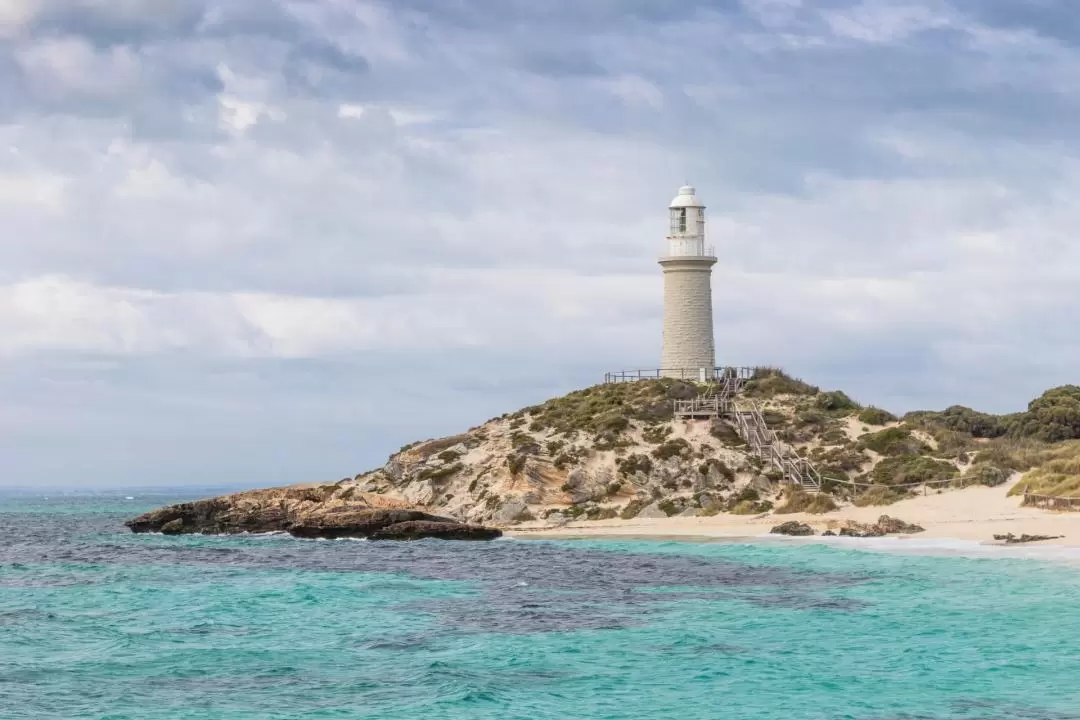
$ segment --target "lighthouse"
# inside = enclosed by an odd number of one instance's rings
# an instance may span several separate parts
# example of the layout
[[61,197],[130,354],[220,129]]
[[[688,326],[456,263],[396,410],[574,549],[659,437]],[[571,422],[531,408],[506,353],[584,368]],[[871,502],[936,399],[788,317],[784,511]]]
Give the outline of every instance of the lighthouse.
[[712,267],[717,261],[711,248],[705,247],[705,207],[697,198],[693,187],[683,186],[670,204],[670,229],[667,238],[666,254],[659,259],[664,275],[663,339],[661,365],[663,376],[690,379],[711,380],[715,373],[715,351],[713,325],[711,282]]

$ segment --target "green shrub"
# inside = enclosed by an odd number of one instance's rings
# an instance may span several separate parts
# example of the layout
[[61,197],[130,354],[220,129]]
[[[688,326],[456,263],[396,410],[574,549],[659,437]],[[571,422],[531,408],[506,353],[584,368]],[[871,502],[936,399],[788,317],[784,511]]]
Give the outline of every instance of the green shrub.
[[911,496],[908,492],[902,489],[876,485],[869,488],[854,498],[853,504],[858,507],[879,506],[890,505]]
[[700,465],[698,469],[699,474],[704,476],[709,474],[710,470],[714,468],[718,471],[720,475],[729,481],[734,480],[736,473],[730,467],[720,460],[715,458],[710,458]]
[[575,465],[580,462],[581,458],[580,448],[573,446],[562,452],[554,458],[553,463],[555,468],[562,470],[572,465]]
[[674,503],[671,499],[666,499],[658,503],[658,508],[669,517],[676,515],[681,512],[681,508]]
[[821,392],[816,396],[814,403],[817,408],[833,415],[845,415],[860,409],[859,405],[844,393],[840,391]]
[[648,505],[648,502],[638,499],[634,499],[627,504],[620,513],[620,517],[625,520],[631,519],[637,516],[638,513]]
[[1010,476],[1010,472],[999,467],[987,464],[977,464],[968,469],[961,477],[953,481],[953,485],[963,487],[974,485],[980,485],[990,487],[995,487],[1006,483]]
[[626,476],[630,476],[639,472],[647,474],[653,469],[653,461],[647,456],[635,453],[624,458],[616,459],[616,465],[621,475]]
[[511,446],[514,448],[518,448],[535,442],[534,438],[528,433],[520,431],[516,431],[511,434],[510,438]]
[[928,483],[944,481],[949,481],[959,474],[959,470],[952,463],[923,456],[911,455],[902,455],[884,458],[871,472],[871,477],[874,483],[880,485],[899,485],[913,483]]
[[566,442],[563,440],[555,439],[547,442],[546,447],[547,453],[552,456],[558,455],[562,449],[566,446]]
[[461,471],[464,467],[462,463],[452,463],[454,464],[437,467],[424,469],[418,476],[419,480],[437,481],[451,476]]
[[655,458],[662,461],[681,455],[685,452],[690,450],[690,445],[684,438],[677,438],[675,439],[666,441],[661,445],[652,451],[651,455]]
[[822,514],[835,511],[838,507],[832,498],[822,493],[813,494],[807,493],[801,486],[791,486],[785,491],[783,504],[776,507],[774,511],[777,514],[789,514],[803,512],[814,514]]
[[750,397],[769,399],[780,395],[814,395],[819,392],[818,388],[788,375],[778,368],[755,368],[751,380],[744,386],[744,393]]
[[745,440],[741,438],[735,428],[726,421],[715,420],[710,423],[710,435],[720,441],[723,446],[730,447],[741,447],[746,445]]
[[526,463],[527,457],[526,455],[514,453],[508,456],[506,460],[509,469],[512,475],[518,475],[524,468]]
[[885,429],[859,438],[857,446],[861,449],[868,449],[883,455],[890,456],[926,453],[931,449],[924,443],[913,437],[910,428],[899,426]]
[[619,512],[618,508],[612,507],[594,507],[587,510],[586,514],[587,520],[595,521],[613,519],[619,516]]
[[438,458],[443,461],[448,463],[452,463],[458,460],[462,455],[461,453],[449,450],[438,453]]
[[1080,438],[1080,386],[1066,385],[1049,390],[1029,404],[1028,411],[1012,418],[1008,434],[1021,437],[1027,437],[1050,443]]
[[644,428],[642,435],[644,441],[653,444],[662,444],[672,432],[671,426],[666,424]]
[[888,424],[897,420],[896,416],[882,409],[872,406],[868,406],[860,411],[857,416],[858,421],[866,424],[879,426]]

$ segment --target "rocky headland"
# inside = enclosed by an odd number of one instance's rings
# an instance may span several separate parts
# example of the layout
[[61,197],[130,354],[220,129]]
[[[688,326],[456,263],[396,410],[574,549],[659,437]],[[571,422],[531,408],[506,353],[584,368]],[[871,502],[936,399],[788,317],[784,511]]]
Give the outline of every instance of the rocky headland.
[[[1080,386],[1057,387],[1031,402],[1024,412],[999,417],[956,406],[940,412],[914,412],[900,418],[878,408],[861,406],[842,392],[825,392],[773,369],[760,369],[745,386],[742,396],[758,404],[766,421],[782,441],[813,462],[828,480],[817,495],[783,483],[780,473],[752,453],[733,425],[723,420],[676,420],[672,403],[708,391],[705,386],[673,379],[595,386],[496,418],[458,435],[409,444],[390,456],[382,467],[334,482],[251,491],[163,508],[128,522],[134,532],[192,533],[287,532],[299,537],[331,537],[488,539],[507,527],[558,527],[575,521],[673,517],[827,515],[842,509],[889,505],[919,494],[957,492],[972,486],[997,488],[1011,481],[1010,494],[1080,497]],[[850,526],[845,534],[877,532]]]

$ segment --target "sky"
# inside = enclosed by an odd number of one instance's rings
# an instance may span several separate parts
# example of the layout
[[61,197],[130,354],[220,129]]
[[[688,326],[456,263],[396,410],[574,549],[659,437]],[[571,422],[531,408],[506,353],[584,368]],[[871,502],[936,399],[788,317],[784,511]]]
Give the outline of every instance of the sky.
[[339,479],[376,467],[407,441],[458,432],[498,415],[601,380],[605,371],[658,366],[666,206],[680,185],[690,181],[708,207],[719,364],[779,366],[807,381],[898,412],[963,404],[994,412],[1018,411],[1045,388],[1080,380],[1080,128],[1080,18],[1070,0],[91,0],[0,0],[0,486],[262,485]]

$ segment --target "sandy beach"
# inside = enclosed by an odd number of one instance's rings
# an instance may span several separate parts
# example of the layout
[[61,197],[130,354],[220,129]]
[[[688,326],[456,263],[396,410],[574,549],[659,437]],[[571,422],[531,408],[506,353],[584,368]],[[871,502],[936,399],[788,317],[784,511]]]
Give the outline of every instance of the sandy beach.
[[1022,546],[1033,547],[1043,544],[1080,547],[1080,512],[1057,512],[1021,506],[1021,498],[1007,496],[1010,484],[996,488],[976,487],[917,496],[886,507],[846,507],[826,515],[792,514],[788,515],[740,516],[721,514],[710,517],[681,517],[575,522],[558,527],[546,527],[539,523],[515,528],[508,533],[512,536],[561,538],[606,536],[692,538],[744,538],[766,536],[774,525],[791,520],[808,523],[819,532],[838,527],[847,519],[870,524],[885,514],[925,527],[925,532],[896,538],[905,541],[943,539],[995,545],[1004,545],[992,537],[997,534],[1064,536],[1056,540]]

